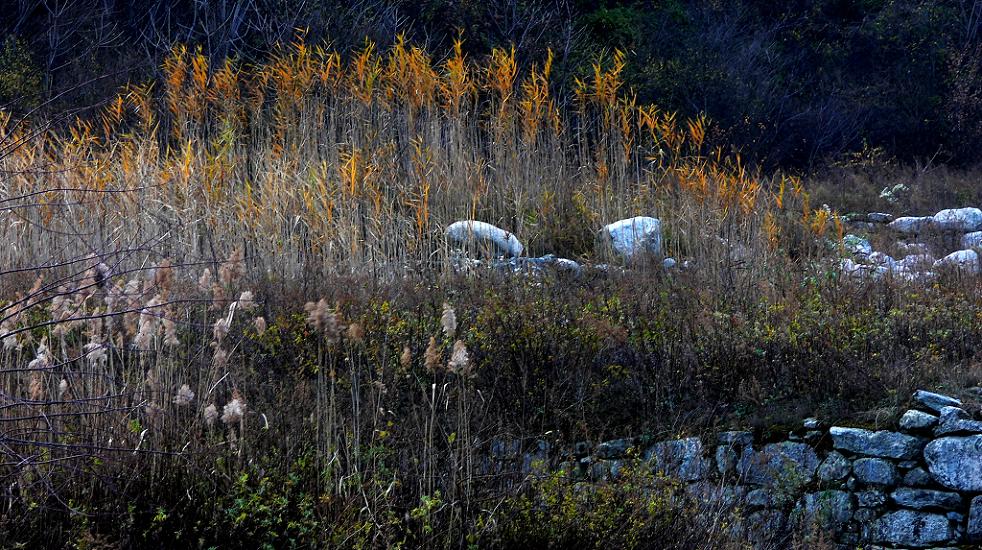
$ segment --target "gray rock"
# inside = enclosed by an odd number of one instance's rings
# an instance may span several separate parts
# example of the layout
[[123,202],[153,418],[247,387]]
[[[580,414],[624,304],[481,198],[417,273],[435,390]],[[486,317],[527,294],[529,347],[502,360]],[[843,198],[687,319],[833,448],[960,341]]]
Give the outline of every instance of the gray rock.
[[548,473],[549,469],[549,453],[551,446],[546,440],[536,440],[531,449],[523,455],[521,470],[523,474],[530,474],[543,475]]
[[933,478],[944,487],[955,490],[969,492],[982,492],[982,434],[964,437],[943,437],[935,440],[928,444],[924,451],[924,456],[928,466],[928,470]]
[[746,487],[721,484],[715,482],[703,481],[688,484],[685,488],[686,493],[698,503],[717,511],[721,509],[730,509],[739,504],[745,502],[748,491]]
[[780,510],[764,509],[747,515],[738,527],[735,534],[738,538],[742,538],[756,545],[764,546],[772,542],[783,534],[785,528],[786,518]]
[[662,262],[662,265],[664,269],[671,269],[677,266],[678,262],[674,258],[668,257],[669,258],[665,258]]
[[839,482],[847,478],[851,470],[851,462],[840,453],[836,451],[831,451],[819,467],[818,472],[819,479],[825,482]]
[[832,427],[830,431],[835,448],[841,450],[868,456],[901,459],[912,459],[918,457],[925,443],[923,439],[901,433],[885,431],[872,431],[856,428]]
[[919,462],[915,460],[906,460],[897,462],[897,466],[902,470],[905,471],[919,466]]
[[843,245],[846,251],[858,257],[868,257],[873,251],[872,247],[868,240],[862,238],[852,234],[848,234],[843,237]]
[[820,462],[813,448],[804,443],[783,442],[765,445],[758,453],[744,453],[737,466],[738,473],[746,484],[776,486],[783,489],[794,490],[812,480]]
[[961,495],[957,493],[927,489],[917,488],[900,487],[891,494],[892,498],[897,505],[907,508],[918,509],[930,509],[953,510],[957,509],[961,504],[962,500]]
[[822,427],[822,423],[818,419],[813,417],[810,417],[803,420],[803,427],[807,430],[817,430]]
[[904,269],[910,271],[917,271],[932,267],[937,258],[929,254],[914,254],[912,255],[907,255],[895,264],[895,268],[900,269]]
[[605,226],[601,232],[602,237],[617,254],[626,259],[632,259],[645,252],[651,253],[656,255],[661,254],[662,246],[662,240],[661,223],[657,218],[641,216],[617,221]]
[[939,424],[934,431],[935,436],[955,434],[978,434],[982,433],[982,422],[971,419],[968,413],[960,408],[951,406],[941,408],[940,420]]
[[522,441],[518,439],[510,440],[493,439],[490,444],[490,453],[492,458],[496,460],[514,460],[519,458],[521,454]]
[[673,477],[677,477],[685,481],[695,481],[703,479],[709,472],[711,468],[710,462],[703,457],[703,449],[701,441],[697,436],[689,438],[656,443],[645,452],[644,459],[649,462],[654,470]]
[[748,510],[754,510],[762,508],[770,508],[775,506],[773,495],[770,490],[761,488],[751,490],[747,493],[743,503]]
[[858,507],[853,515],[853,520],[866,524],[873,522],[879,514],[879,510],[873,508]]
[[948,406],[961,407],[961,401],[952,397],[936,393],[923,390],[917,390],[913,395],[913,399],[922,406],[936,413],[940,413],[942,408]]
[[919,242],[909,243],[899,241],[896,243],[896,247],[903,255],[931,255],[931,248],[928,244]]
[[600,443],[595,450],[596,457],[603,459],[622,458],[626,456],[633,444],[633,440],[629,438],[611,440]]
[[590,479],[597,481],[605,481],[615,479],[623,470],[626,464],[621,460],[599,460],[594,462],[590,466]]
[[907,410],[899,421],[899,425],[900,429],[908,431],[924,430],[933,427],[938,421],[938,417],[922,411],[914,410]]
[[457,221],[446,228],[445,235],[449,243],[457,247],[470,250],[483,248],[498,256],[518,257],[522,254],[524,247],[514,234],[488,223],[474,220]]
[[876,489],[867,489],[869,490],[859,491],[855,493],[858,506],[862,507],[873,508],[883,506],[887,501],[887,495],[884,491]]
[[968,522],[965,534],[968,541],[973,543],[982,542],[982,495],[973,498],[970,505]]
[[902,483],[903,485],[911,487],[925,487],[931,485],[931,478],[927,471],[921,468],[914,468],[906,473],[903,478]]
[[717,435],[717,440],[720,445],[729,445],[744,446],[753,444],[753,435],[751,432],[743,431],[725,431],[727,432],[722,432]]
[[950,520],[958,523],[962,522],[965,518],[963,514],[958,512],[950,511],[946,513],[946,517]]
[[814,447],[818,446],[818,445],[825,435],[824,432],[817,430],[811,430],[804,433],[803,440],[810,445]]
[[893,270],[897,267],[898,263],[894,258],[882,252],[877,251],[870,254],[868,260],[872,265],[877,266],[884,267],[889,270]]
[[892,544],[913,547],[926,547],[940,543],[945,543],[951,538],[953,534],[949,521],[945,515],[908,510],[900,510],[885,515],[878,519],[874,526],[874,537],[876,543]]
[[574,456],[580,458],[586,456],[590,454],[590,445],[586,442],[583,441],[574,443],[573,452]]
[[726,477],[731,476],[735,471],[738,459],[738,455],[734,446],[728,445],[721,445],[716,447],[715,456],[716,466],[719,474]]
[[864,490],[856,491],[854,493],[858,506],[868,508],[879,508],[886,504],[888,500],[888,494],[882,489],[869,488]]
[[971,232],[982,229],[982,210],[975,208],[958,208],[956,209],[946,209],[939,212],[933,216],[933,223],[936,228],[943,231]]
[[867,485],[890,486],[896,485],[899,480],[899,474],[898,470],[894,464],[886,460],[878,458],[863,458],[856,460],[853,464],[853,474],[857,480]]
[[874,212],[867,215],[867,221],[874,223],[879,223],[884,224],[892,222],[895,217],[887,213]]
[[905,216],[897,218],[888,224],[891,229],[907,235],[918,234],[931,225],[933,221],[933,217],[919,217]]
[[961,243],[962,248],[966,249],[982,247],[982,231],[974,231],[966,234],[962,236]]
[[831,490],[805,494],[796,506],[793,515],[801,527],[814,526],[819,526],[825,529],[837,530],[851,519],[854,507],[849,492]]
[[952,253],[938,260],[934,264],[935,269],[946,267],[958,269],[974,273],[980,272],[980,262],[978,253],[975,250],[969,249],[967,250],[960,250]]

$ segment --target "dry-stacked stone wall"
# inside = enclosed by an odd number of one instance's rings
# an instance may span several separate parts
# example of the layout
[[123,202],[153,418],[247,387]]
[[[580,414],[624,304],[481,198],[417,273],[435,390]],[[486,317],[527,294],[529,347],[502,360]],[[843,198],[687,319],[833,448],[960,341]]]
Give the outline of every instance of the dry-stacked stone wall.
[[[932,548],[957,546],[982,548],[982,423],[963,409],[959,399],[920,390],[914,394],[913,407],[902,416],[895,431],[824,425],[816,419],[806,419],[802,428],[783,441],[758,445],[751,432],[733,431],[720,433],[712,440],[697,437],[655,442],[640,437],[607,441],[594,446],[579,443],[559,462],[559,469],[587,483],[614,479],[628,464],[643,462],[655,470],[684,482],[690,495],[726,508],[738,519],[735,525],[752,540],[776,539],[803,525],[819,526],[844,547]],[[528,454],[499,442],[492,450],[492,461],[509,458],[527,472],[552,454],[542,441]]]

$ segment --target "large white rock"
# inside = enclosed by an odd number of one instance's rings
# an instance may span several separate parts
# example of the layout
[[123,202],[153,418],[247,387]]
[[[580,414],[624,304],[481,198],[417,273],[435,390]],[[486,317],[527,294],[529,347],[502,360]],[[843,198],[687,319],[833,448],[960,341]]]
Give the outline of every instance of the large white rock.
[[895,269],[897,265],[897,261],[890,256],[880,251],[870,253],[868,259],[872,265],[885,267],[891,270]]
[[921,268],[927,268],[933,266],[936,259],[931,254],[914,254],[903,257],[897,264],[908,270],[913,270]]
[[973,248],[982,247],[982,231],[975,231],[963,235],[961,240],[961,244],[964,249],[968,249]]
[[897,218],[888,224],[888,227],[903,234],[916,234],[927,228],[933,221],[933,217],[916,217],[906,216]]
[[894,544],[909,547],[924,547],[946,542],[954,535],[948,519],[944,514],[931,513],[909,510],[900,510],[883,515],[874,524],[874,540],[878,543]]
[[626,259],[631,259],[645,251],[658,255],[662,252],[662,241],[661,222],[657,218],[642,216],[617,221],[605,226],[601,232],[603,238],[607,240],[615,252]]
[[862,238],[852,234],[848,234],[843,237],[843,244],[846,251],[854,255],[861,257],[867,257],[874,251],[868,240]]
[[925,440],[913,436],[887,431],[871,431],[857,428],[839,427],[831,427],[830,432],[834,446],[837,449],[867,456],[908,460],[917,458],[924,446]]
[[460,247],[467,248],[486,246],[490,247],[496,255],[514,257],[520,256],[525,248],[513,233],[507,231],[485,222],[470,220],[456,222],[447,227],[445,231],[446,238],[451,242]]
[[906,243],[899,240],[896,244],[897,249],[904,255],[922,255],[931,253],[931,249],[929,245],[925,243],[916,242],[912,243]]
[[942,210],[933,216],[933,223],[938,229],[948,231],[973,232],[982,229],[982,210],[975,208],[958,208]]
[[973,272],[979,272],[980,268],[980,263],[978,254],[973,250],[961,250],[952,253],[936,261],[934,265],[935,268],[946,267],[951,267]]
[[947,488],[959,491],[978,493],[982,491],[982,434],[964,437],[943,437],[935,440],[928,444],[924,450],[924,457],[931,475],[936,482]]

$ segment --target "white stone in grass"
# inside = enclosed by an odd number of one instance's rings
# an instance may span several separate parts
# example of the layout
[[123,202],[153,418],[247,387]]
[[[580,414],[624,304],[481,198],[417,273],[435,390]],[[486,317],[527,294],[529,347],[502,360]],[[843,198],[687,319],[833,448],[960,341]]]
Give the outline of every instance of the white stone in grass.
[[982,210],[975,208],[959,208],[955,209],[946,209],[939,212],[933,216],[933,223],[937,229],[947,231],[951,231],[970,232],[982,229]]
[[661,254],[662,248],[662,241],[661,222],[657,218],[642,216],[617,221],[605,226],[601,232],[602,237],[606,240],[614,251],[625,259],[632,259],[644,252],[648,252],[657,255]]
[[980,268],[980,262],[978,253],[973,250],[961,250],[952,253],[938,260],[934,264],[934,268],[947,267],[951,267],[972,272],[979,272]]
[[868,240],[862,238],[852,234],[848,234],[843,237],[843,244],[847,252],[859,257],[868,257],[873,251],[872,247]]
[[923,255],[932,253],[929,244],[919,242],[907,243],[898,240],[896,247],[901,254],[908,255]]
[[457,221],[446,228],[445,235],[449,241],[460,247],[467,248],[482,246],[490,246],[496,255],[510,257],[521,257],[524,247],[514,234],[488,223],[474,220]]
[[928,216],[924,217],[905,216],[897,218],[888,224],[888,227],[903,234],[918,234],[933,222],[933,217]]
[[894,258],[882,252],[877,251],[869,254],[869,262],[873,265],[885,267],[891,270],[895,269],[897,262]]
[[962,236],[961,242],[961,246],[965,249],[976,248],[982,247],[982,231],[977,231],[968,233]]
[[936,259],[931,254],[912,254],[906,256],[897,263],[898,267],[901,266],[904,268],[911,270],[933,266]]

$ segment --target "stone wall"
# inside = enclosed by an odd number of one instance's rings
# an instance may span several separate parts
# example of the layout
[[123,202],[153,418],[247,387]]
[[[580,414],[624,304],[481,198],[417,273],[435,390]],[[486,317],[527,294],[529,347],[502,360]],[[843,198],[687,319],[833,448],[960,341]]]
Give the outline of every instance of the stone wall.
[[752,541],[776,540],[803,526],[816,526],[832,534],[836,542],[847,548],[878,546],[916,548],[962,545],[973,547],[982,546],[982,422],[972,418],[957,399],[920,390],[913,395],[914,407],[902,416],[895,431],[874,431],[852,427],[824,426],[817,419],[808,419],[784,441],[757,445],[751,432],[730,431],[718,434],[712,441],[696,437],[654,442],[639,437],[609,441],[593,446],[581,443],[557,458],[543,441],[529,452],[521,452],[517,442],[492,444],[491,459],[499,470],[505,460],[527,472],[551,455],[563,471],[585,482],[597,482],[613,478],[628,464],[643,461],[655,470],[685,482],[688,492],[700,500],[728,508],[741,532]]

